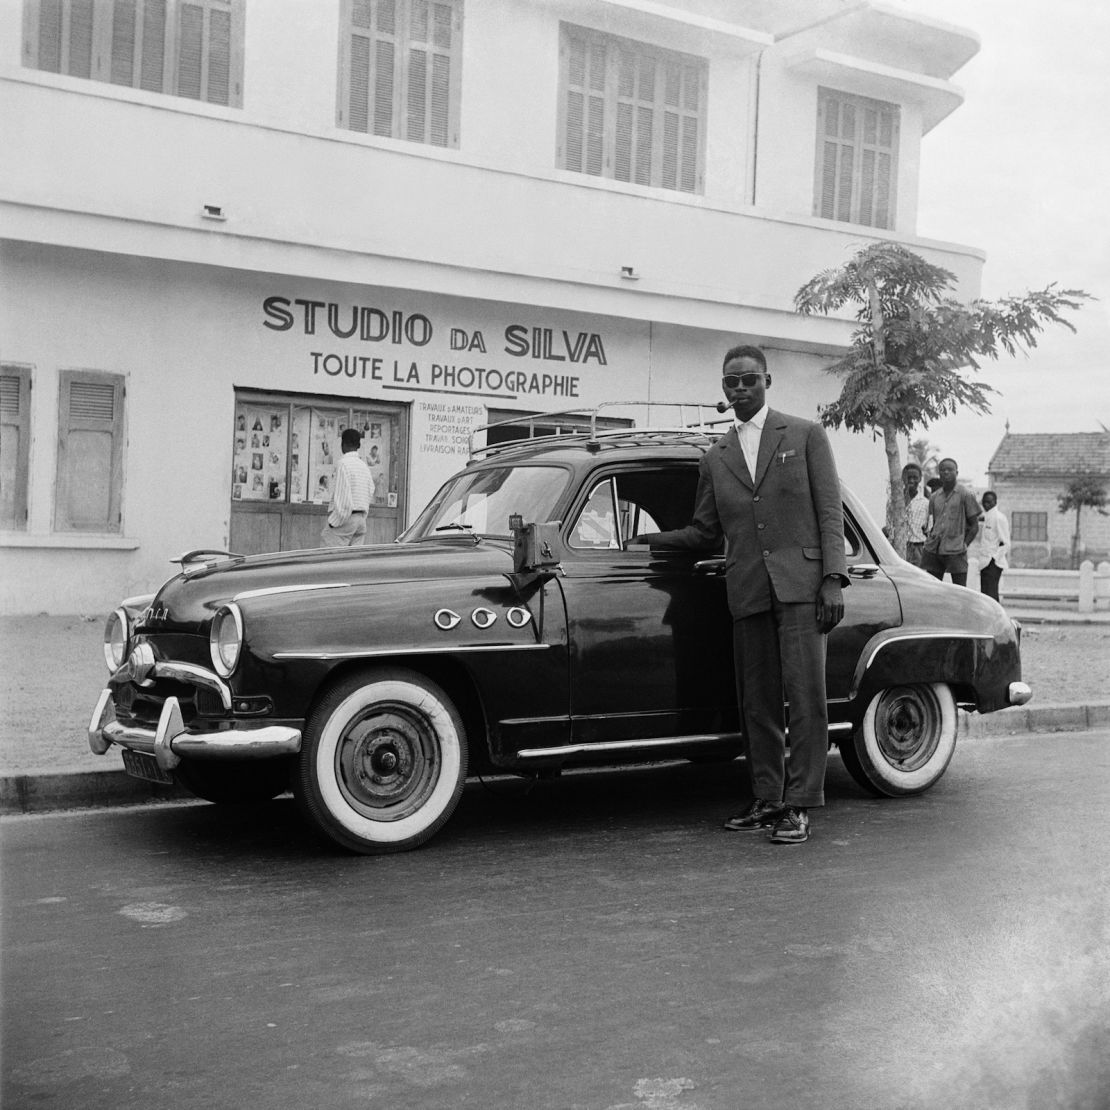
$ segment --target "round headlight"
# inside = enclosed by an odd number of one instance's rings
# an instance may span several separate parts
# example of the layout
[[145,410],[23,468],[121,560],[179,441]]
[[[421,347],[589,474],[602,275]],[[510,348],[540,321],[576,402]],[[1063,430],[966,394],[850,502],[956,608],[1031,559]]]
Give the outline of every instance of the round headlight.
[[220,676],[227,677],[233,673],[238,663],[243,643],[243,626],[241,613],[237,605],[229,604],[219,609],[212,623],[210,634],[210,655],[215,669]]
[[114,673],[127,659],[130,648],[130,624],[125,610],[121,608],[114,610],[107,620],[104,632],[103,652],[106,665],[110,673]]

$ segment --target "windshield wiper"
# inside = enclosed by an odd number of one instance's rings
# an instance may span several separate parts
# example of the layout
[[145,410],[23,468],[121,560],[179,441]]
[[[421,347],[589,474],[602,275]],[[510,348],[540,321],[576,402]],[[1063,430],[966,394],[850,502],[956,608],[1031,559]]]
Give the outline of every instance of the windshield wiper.
[[457,522],[453,522],[435,528],[434,531],[439,532],[451,530],[472,531],[474,526],[470,524]]

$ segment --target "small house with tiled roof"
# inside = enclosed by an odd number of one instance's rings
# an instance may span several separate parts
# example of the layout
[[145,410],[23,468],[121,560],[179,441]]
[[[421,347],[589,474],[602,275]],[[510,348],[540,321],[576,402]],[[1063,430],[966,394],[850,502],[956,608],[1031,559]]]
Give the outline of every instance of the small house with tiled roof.
[[[1060,513],[1058,499],[1073,479],[1088,474],[1103,479],[1110,494],[1110,433],[1098,432],[1021,434],[1007,432],[987,466],[989,484],[999,497],[999,508],[1010,520],[1013,547],[1012,564],[1017,567],[1070,567],[1076,512]],[[1084,507],[1081,518],[1080,557],[1096,562],[1110,558],[1110,517]]]

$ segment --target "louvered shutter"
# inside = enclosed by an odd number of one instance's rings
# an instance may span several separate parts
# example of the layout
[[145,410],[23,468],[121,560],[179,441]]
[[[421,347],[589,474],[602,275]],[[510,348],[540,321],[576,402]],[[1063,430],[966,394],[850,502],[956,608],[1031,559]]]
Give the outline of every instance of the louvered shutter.
[[110,62],[108,78],[112,83],[158,92],[171,91],[166,89],[164,63],[166,48],[166,0],[112,0],[110,12]]
[[26,529],[30,427],[30,370],[25,367],[7,365],[0,367],[0,530],[21,530]]
[[239,102],[232,89],[233,25],[230,0],[203,0],[199,2],[181,1],[178,12],[176,93],[180,96],[226,105]]
[[38,0],[36,19],[35,5],[31,5],[28,18],[34,18],[34,35],[25,35],[24,64],[47,71],[83,78],[98,76],[94,71],[95,0]]
[[564,25],[561,44],[562,68],[562,123],[561,165],[567,169],[633,183],[694,192],[701,188],[701,113],[704,100],[704,63],[688,61],[684,57],[638,43]]
[[824,218],[884,228],[893,226],[895,156],[898,136],[898,109],[896,105],[821,89],[819,93],[818,124],[818,156],[814,208],[816,214]]
[[55,506],[55,529],[61,531],[120,532],[120,502],[122,475],[123,381],[122,376],[88,371],[61,371],[60,376],[58,457]]

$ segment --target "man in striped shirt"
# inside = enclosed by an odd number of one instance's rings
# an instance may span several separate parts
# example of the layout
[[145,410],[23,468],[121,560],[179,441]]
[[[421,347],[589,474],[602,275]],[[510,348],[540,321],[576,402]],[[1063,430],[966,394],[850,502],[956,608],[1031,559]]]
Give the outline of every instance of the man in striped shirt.
[[374,485],[368,466],[358,453],[363,434],[355,428],[346,428],[341,435],[342,456],[336,468],[332,496],[326,523],[322,532],[323,547],[355,546],[363,543],[367,525],[367,513],[373,497]]

